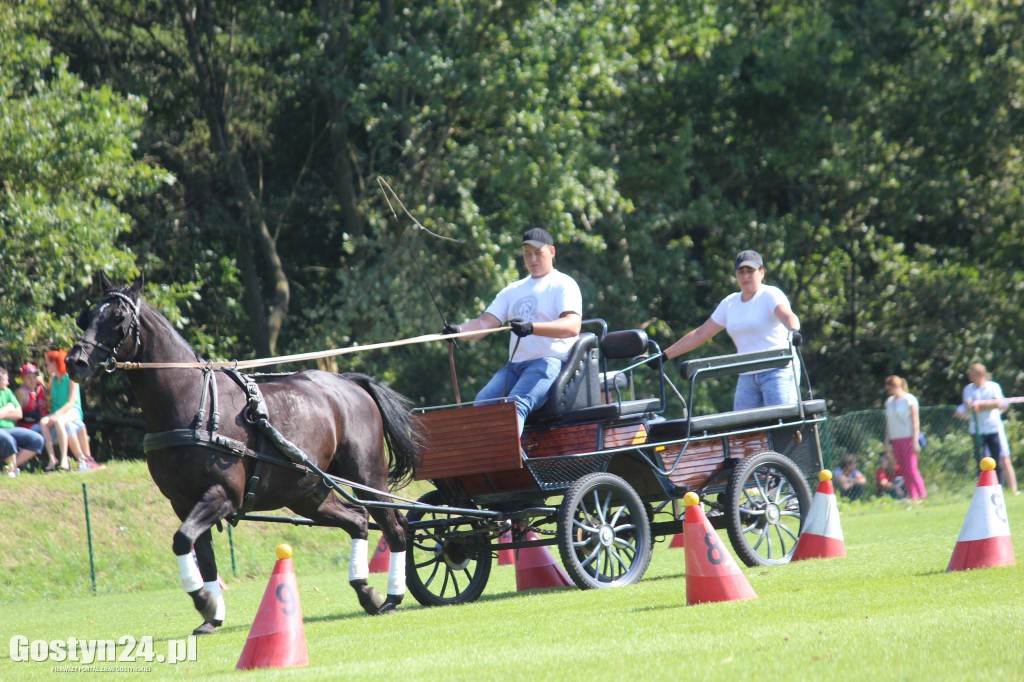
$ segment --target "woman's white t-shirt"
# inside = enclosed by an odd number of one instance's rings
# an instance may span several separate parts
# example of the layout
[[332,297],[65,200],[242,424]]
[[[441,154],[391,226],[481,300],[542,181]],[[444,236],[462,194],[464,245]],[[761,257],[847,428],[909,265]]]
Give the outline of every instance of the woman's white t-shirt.
[[914,434],[911,407],[918,407],[918,400],[911,393],[907,393],[899,398],[891,396],[885,402],[886,421],[890,440],[902,438],[911,438]]
[[734,343],[738,353],[788,348],[788,330],[775,314],[776,308],[782,304],[790,305],[788,299],[779,288],[769,285],[762,285],[749,301],[742,301],[742,292],[733,293],[723,299],[712,314],[711,319],[725,329]]

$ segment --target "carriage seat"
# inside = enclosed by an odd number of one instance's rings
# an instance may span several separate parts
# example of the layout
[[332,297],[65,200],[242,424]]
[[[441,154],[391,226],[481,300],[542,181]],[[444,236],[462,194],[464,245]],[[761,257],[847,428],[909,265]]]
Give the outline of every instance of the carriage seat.
[[[653,422],[648,425],[650,441],[657,442],[684,439],[689,435],[695,436],[710,432],[726,431],[757,425],[770,425],[781,420],[792,420],[800,417],[800,409],[797,403],[778,405],[743,410],[722,412],[708,415],[695,416],[689,419],[683,419]],[[803,400],[804,415],[809,417],[823,414],[826,410],[826,403],[824,399]]]
[[595,333],[583,332],[570,350],[569,358],[563,363],[562,369],[549,390],[547,399],[544,404],[529,415],[526,424],[532,424],[559,420],[562,416],[600,403],[598,341]]
[[[609,372],[604,377],[602,388],[607,389],[610,401],[617,405],[618,416],[639,415],[661,409],[661,398],[628,399],[624,400],[622,396],[627,390],[632,391],[631,377],[623,372]],[[606,360],[626,360],[631,364],[648,351],[649,342],[648,335],[642,330],[633,329],[607,333],[601,340],[601,352]]]

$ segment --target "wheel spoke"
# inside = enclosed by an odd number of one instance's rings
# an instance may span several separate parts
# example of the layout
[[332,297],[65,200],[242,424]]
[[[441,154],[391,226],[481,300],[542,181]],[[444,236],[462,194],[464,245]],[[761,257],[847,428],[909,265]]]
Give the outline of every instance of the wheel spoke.
[[591,563],[599,554],[601,550],[601,546],[599,543],[594,549],[587,557],[586,559],[581,562],[581,565],[585,567]]
[[627,511],[626,505],[620,505],[610,520],[608,521],[609,525],[614,527],[623,513]]
[[610,492],[606,495],[603,501],[600,498],[598,489],[594,489],[595,509],[599,521],[602,525],[607,522],[608,506],[611,496]]
[[783,526],[776,526],[775,532],[778,536],[778,539],[781,550],[780,558],[785,557],[788,553],[786,546],[786,540],[782,533],[782,529],[786,528]]
[[590,526],[586,525],[581,521],[577,519],[573,519],[573,526],[588,533],[592,535],[597,534],[600,530],[595,526]]
[[631,556],[635,556],[637,553],[637,548],[635,544],[627,541],[624,539],[617,537],[614,541],[613,545],[631,553]]
[[[424,582],[424,586],[429,587],[435,578],[441,565],[441,561],[434,560],[434,566],[428,579]],[[421,566],[429,564],[429,561],[419,565]]]
[[789,535],[794,542],[798,540],[798,535],[793,532],[789,527],[783,524],[778,524],[777,527],[780,536],[782,531]]

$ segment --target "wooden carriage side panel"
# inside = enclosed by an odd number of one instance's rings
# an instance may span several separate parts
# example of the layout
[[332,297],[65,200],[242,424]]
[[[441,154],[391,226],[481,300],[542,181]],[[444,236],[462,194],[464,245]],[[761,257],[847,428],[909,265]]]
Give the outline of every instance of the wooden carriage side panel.
[[641,422],[631,424],[627,424],[619,426],[613,426],[606,429],[604,441],[604,449],[612,449],[626,447],[633,445],[641,445],[647,442],[648,436],[646,425]]
[[729,451],[730,457],[734,458],[741,459],[755,455],[770,449],[768,436],[768,432],[758,432],[733,436],[729,438]]
[[[696,488],[702,486],[717,475],[724,466],[726,459],[724,443],[725,438],[714,438],[706,440],[690,441],[679,465],[669,478],[675,486]],[[728,438],[729,459],[740,459],[760,453],[769,448],[767,435],[763,432],[732,436]],[[664,468],[670,469],[684,444],[666,447],[660,453]]]
[[663,466],[667,470],[672,467],[682,448],[686,447],[678,466],[668,477],[673,484],[678,487],[699,487],[709,480],[724,464],[724,448],[721,438],[710,439],[668,446],[660,450]]
[[491,405],[471,406],[422,412],[412,416],[424,439],[421,462],[415,473],[415,481],[522,468],[515,403],[508,402]]
[[524,432],[522,439],[523,447],[528,457],[536,458],[594,452],[600,449],[599,439],[600,431],[599,424],[592,423],[579,425],[561,427],[545,430]]

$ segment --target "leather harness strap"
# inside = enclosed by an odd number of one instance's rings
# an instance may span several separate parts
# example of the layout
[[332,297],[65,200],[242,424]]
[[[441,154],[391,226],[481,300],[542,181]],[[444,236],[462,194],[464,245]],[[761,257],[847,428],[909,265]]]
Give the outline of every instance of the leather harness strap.
[[[143,440],[143,449],[146,454],[163,449],[194,446],[206,447],[228,455],[253,458],[256,463],[247,483],[242,505],[229,521],[237,524],[237,518],[253,508],[265,463],[280,466],[309,475],[314,473],[312,469],[304,464],[309,461],[307,455],[269,423],[267,407],[257,383],[250,377],[230,368],[218,370],[224,372],[242,388],[246,395],[247,405],[243,413],[243,419],[257,429],[258,445],[256,450],[250,448],[243,442],[218,434],[219,416],[217,409],[217,385],[212,368],[206,368],[203,378],[204,384],[200,406],[190,428],[178,429],[146,434]],[[208,399],[211,407],[207,428],[203,425]],[[284,455],[269,451],[267,446],[271,446]],[[330,490],[324,486],[323,498]]]

